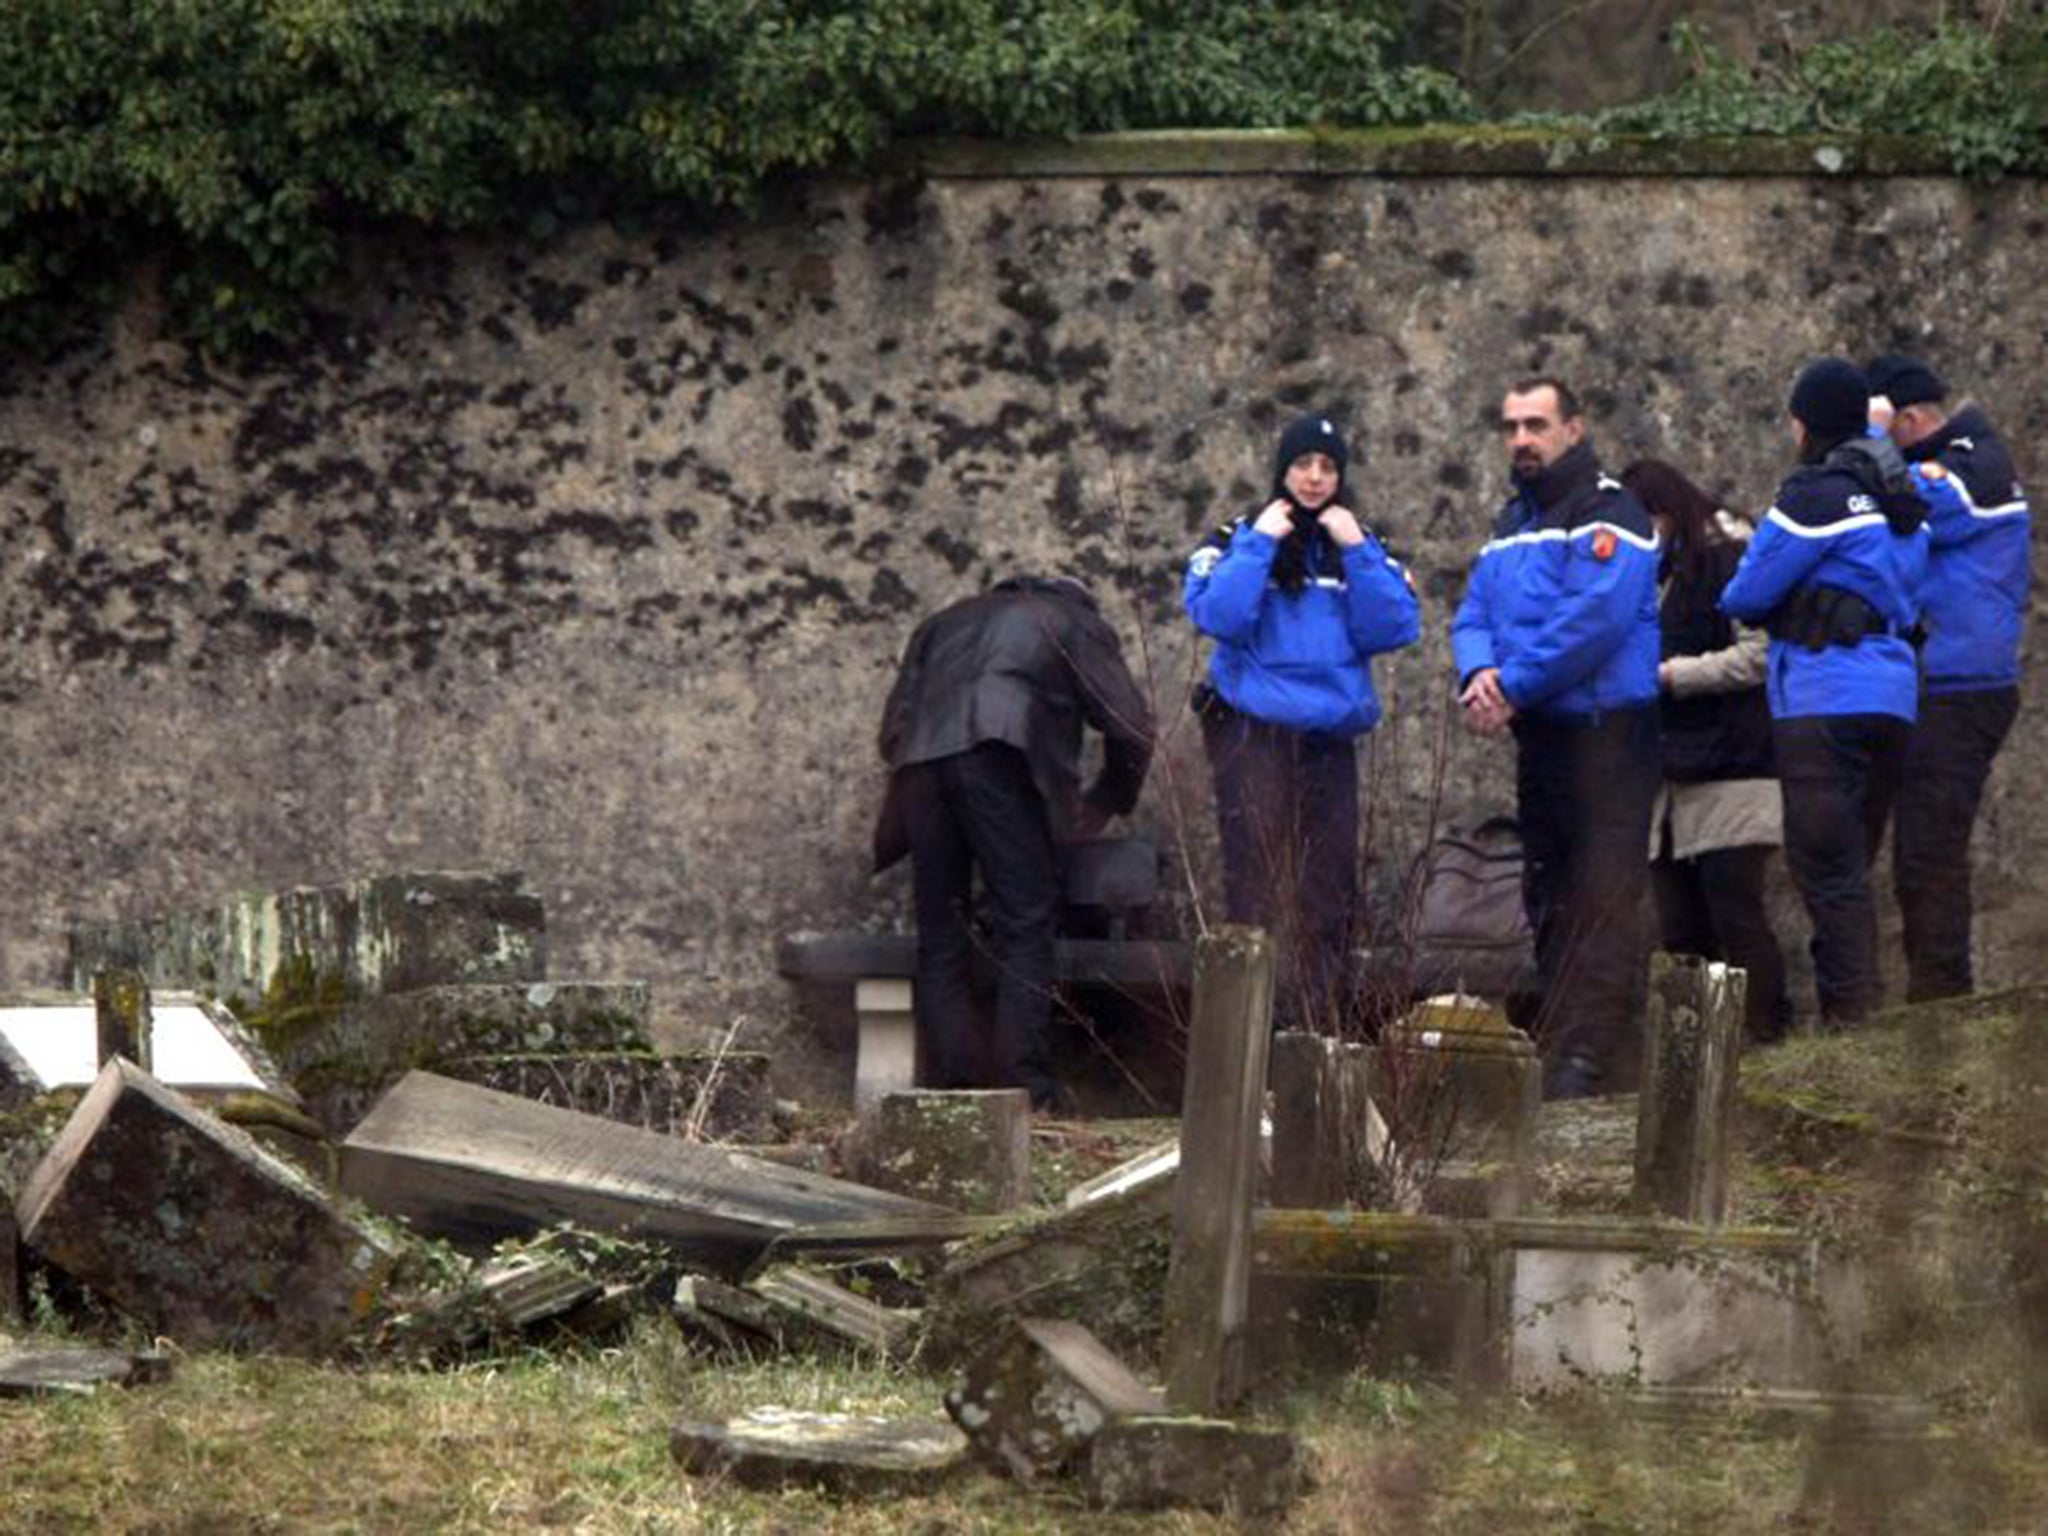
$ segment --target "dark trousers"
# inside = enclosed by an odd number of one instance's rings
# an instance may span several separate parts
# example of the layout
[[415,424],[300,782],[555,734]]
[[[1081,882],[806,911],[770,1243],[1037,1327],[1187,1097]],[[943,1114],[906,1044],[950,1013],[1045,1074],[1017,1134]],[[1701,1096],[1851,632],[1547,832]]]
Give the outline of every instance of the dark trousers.
[[[913,1008],[925,1053],[925,1076],[936,1087],[1022,1086],[1040,1101],[1057,1091],[1047,1049],[1059,899],[1057,863],[1047,812],[1022,753],[1007,745],[986,742],[963,753],[903,768],[902,796],[913,864],[918,946]],[[978,941],[971,923],[972,874],[979,866],[990,916],[990,949],[998,978],[991,1064],[985,1066],[972,995],[971,962]]]
[[1909,1000],[1918,1002],[1972,991],[1970,839],[1992,763],[2011,729],[2020,706],[2017,687],[1921,696],[1918,721],[1908,748],[1894,816],[1894,885],[1904,924]]
[[1203,728],[1216,802],[1225,880],[1225,909],[1229,922],[1291,932],[1275,1003],[1277,1027],[1340,1033],[1350,998],[1351,952],[1358,886],[1359,802],[1355,740],[1349,737],[1291,730],[1218,708],[1204,717]]
[[1638,1014],[1646,981],[1647,947],[1642,918],[1647,880],[1650,815],[1661,773],[1657,711],[1653,705],[1586,718],[1526,715],[1516,718],[1518,812],[1525,851],[1524,900],[1535,939],[1540,1002],[1534,1024],[1539,1041],[1552,1063],[1570,1063],[1580,1078],[1608,1077],[1608,1087],[1626,1087],[1639,1055]]
[[1764,845],[1710,850],[1684,860],[1661,858],[1652,865],[1651,874],[1662,947],[1670,953],[1695,955],[1737,966],[1747,971],[1745,1021],[1747,1038],[1758,1043],[1780,1039],[1792,1022],[1783,955],[1764,903],[1765,876],[1772,849]]
[[1787,859],[1813,928],[1811,947],[1823,1023],[1838,1025],[1862,1020],[1882,1002],[1875,902],[1868,873],[1893,806],[1912,726],[1888,714],[1797,717],[1774,722],[1774,749],[1783,792]]

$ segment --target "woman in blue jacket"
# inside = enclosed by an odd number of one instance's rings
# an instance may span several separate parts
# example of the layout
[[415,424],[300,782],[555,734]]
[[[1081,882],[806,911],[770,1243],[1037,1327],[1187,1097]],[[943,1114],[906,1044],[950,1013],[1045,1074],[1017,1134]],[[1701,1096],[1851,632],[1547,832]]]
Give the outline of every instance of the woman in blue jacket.
[[1292,925],[1292,981],[1279,995],[1277,1011],[1285,1025],[1337,1032],[1349,997],[1349,962],[1358,890],[1359,802],[1355,743],[1381,716],[1370,667],[1373,656],[1414,643],[1419,633],[1419,608],[1407,573],[1341,502],[1348,447],[1329,419],[1310,415],[1286,427],[1276,453],[1273,496],[1262,509],[1219,530],[1190,558],[1183,601],[1197,628],[1217,641],[1206,681],[1196,697],[1217,800],[1228,921],[1274,928],[1276,921]]
[[1881,1000],[1875,904],[1868,873],[1895,795],[1916,711],[1917,663],[1912,641],[1928,555],[1923,510],[1894,447],[1868,435],[1868,388],[1863,372],[1847,360],[1824,357],[1802,370],[1790,401],[1801,464],[1783,484],[1722,596],[1722,609],[1734,619],[1763,624],[1770,633],[1766,678],[1783,799],[1787,860],[1814,927],[1812,949],[1823,1025],[1838,1027],[1862,1020]]

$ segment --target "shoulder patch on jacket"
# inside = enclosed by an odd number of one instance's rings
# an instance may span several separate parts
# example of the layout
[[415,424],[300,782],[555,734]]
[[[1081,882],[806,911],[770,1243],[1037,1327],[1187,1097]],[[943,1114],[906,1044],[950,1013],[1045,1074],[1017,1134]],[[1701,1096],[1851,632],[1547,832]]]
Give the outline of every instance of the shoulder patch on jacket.
[[1619,537],[1612,528],[1603,526],[1595,530],[1591,543],[1591,550],[1595,558],[1603,562],[1612,558],[1619,544]]

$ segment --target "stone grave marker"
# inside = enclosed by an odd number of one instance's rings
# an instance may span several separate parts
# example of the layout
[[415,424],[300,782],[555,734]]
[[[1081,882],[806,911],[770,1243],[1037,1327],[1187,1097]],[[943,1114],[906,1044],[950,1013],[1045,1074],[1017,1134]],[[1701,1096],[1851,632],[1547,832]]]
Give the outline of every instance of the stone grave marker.
[[560,1222],[670,1244],[682,1259],[730,1276],[744,1273],[776,1236],[811,1225],[948,1216],[942,1207],[417,1071],[392,1088],[342,1145],[341,1187],[381,1213],[403,1217],[423,1231],[476,1250]]
[[112,1349],[78,1346],[7,1347],[0,1341],[0,1399],[70,1394],[87,1395],[100,1386],[132,1386],[168,1380],[172,1370],[169,1356],[154,1352],[136,1354]]
[[1092,1502],[1105,1508],[1147,1510],[1184,1507],[1262,1516],[1280,1515],[1298,1496],[1306,1481],[1300,1448],[1287,1432],[1195,1417],[1133,1416],[1111,1421],[1093,1438],[1087,1460],[1084,1485]]
[[720,1422],[682,1421],[670,1431],[673,1458],[693,1476],[726,1476],[746,1486],[771,1488],[792,1485],[815,1485],[842,1492],[873,1494],[919,1490],[942,1482],[963,1464],[968,1442],[954,1426],[939,1418],[899,1419],[761,1407],[737,1419]]
[[315,1353],[340,1342],[376,1301],[393,1256],[382,1242],[344,1217],[301,1172],[119,1057],[103,1069],[21,1191],[16,1210],[25,1243],[48,1262],[187,1347],[214,1345]]
[[1027,1484],[1077,1468],[1093,1439],[1107,1423],[1122,1415],[1164,1413],[1164,1397],[1144,1384],[1086,1329],[1074,1323],[1042,1319],[1019,1319],[1004,1337],[972,1364],[963,1380],[945,1394],[946,1409],[980,1455]]
[[1030,1104],[1025,1090],[1015,1089],[902,1091],[883,1094],[859,1134],[858,1172],[864,1183],[968,1213],[993,1214],[1030,1204]]

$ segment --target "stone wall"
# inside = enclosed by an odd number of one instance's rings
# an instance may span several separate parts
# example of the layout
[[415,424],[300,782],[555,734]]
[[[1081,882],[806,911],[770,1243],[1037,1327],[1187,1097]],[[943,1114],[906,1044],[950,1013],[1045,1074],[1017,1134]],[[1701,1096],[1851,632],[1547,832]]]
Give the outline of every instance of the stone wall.
[[[52,981],[67,921],[197,907],[229,893],[418,868],[522,868],[546,907],[555,974],[649,978],[667,1037],[691,1045],[745,1011],[765,1044],[788,1007],[771,958],[781,932],[897,921],[906,880],[868,878],[865,835],[880,789],[871,732],[899,648],[918,615],[1016,568],[1064,568],[1094,579],[1147,671],[1169,735],[1138,823],[1207,848],[1206,782],[1182,705],[1196,652],[1176,606],[1180,562],[1204,529],[1260,499],[1277,425],[1312,405],[1351,430],[1356,505],[1416,567],[1427,611],[1425,644],[1381,669],[1390,715],[1371,769],[1380,874],[1403,868],[1435,814],[1459,817],[1508,801],[1507,754],[1446,729],[1448,620],[1504,480],[1488,418],[1510,373],[1554,368],[1581,382],[1608,462],[1668,454],[1745,509],[1765,505],[1788,456],[1781,404],[1798,361],[1818,351],[1920,348],[2010,425],[2025,470],[2048,395],[2048,304],[2034,259],[2048,206],[2041,184],[1810,176],[1435,175],[1317,174],[1305,140],[1252,138],[1225,155],[1157,141],[1037,156],[1027,177],[981,157],[937,155],[881,180],[793,186],[749,220],[663,231],[584,229],[537,241],[365,241],[308,343],[264,364],[230,368],[163,338],[146,291],[90,343],[0,379],[0,694],[9,730],[0,763],[0,985]],[[2042,825],[2023,788],[2044,770],[2035,699],[1997,776],[1979,843],[1992,979],[2040,974]]]

